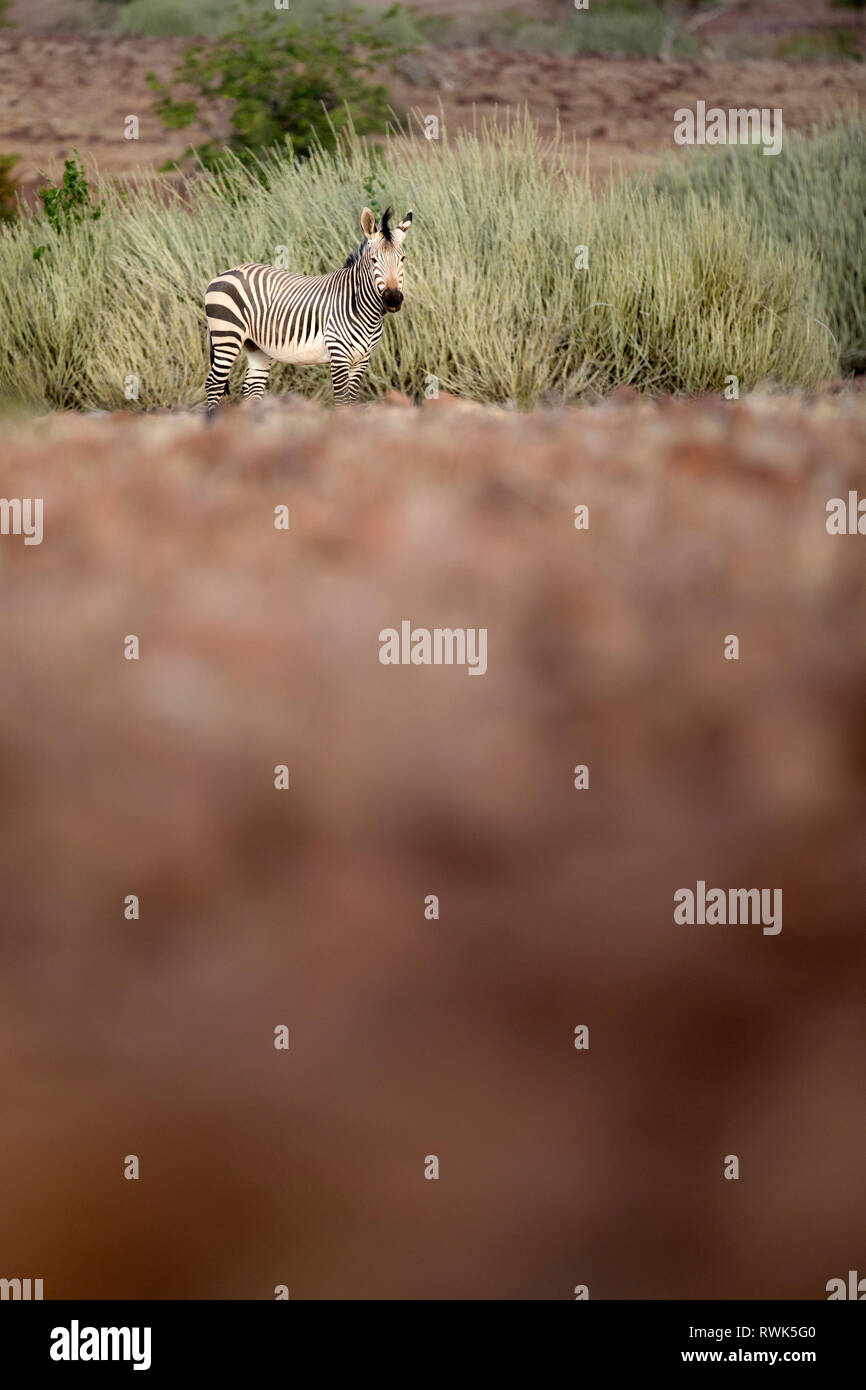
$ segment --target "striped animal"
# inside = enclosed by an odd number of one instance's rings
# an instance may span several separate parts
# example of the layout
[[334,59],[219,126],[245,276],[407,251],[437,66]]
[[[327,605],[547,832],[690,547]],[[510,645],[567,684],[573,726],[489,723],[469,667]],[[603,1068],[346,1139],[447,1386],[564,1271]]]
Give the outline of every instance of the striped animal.
[[403,242],[414,217],[410,210],[399,224],[391,226],[391,208],[385,210],[379,226],[369,207],[360,215],[364,239],[341,268],[319,276],[306,276],[262,264],[245,264],[220,274],[208,286],[205,298],[211,368],[206,381],[207,410],[213,412],[223,394],[228,394],[228,377],[239,351],[247,353],[248,369],[242,386],[245,399],[263,396],[272,360],[295,364],[330,364],[336,404],[345,404],[355,399],[371,353],[382,334],[385,314],[399,311],[403,301]]

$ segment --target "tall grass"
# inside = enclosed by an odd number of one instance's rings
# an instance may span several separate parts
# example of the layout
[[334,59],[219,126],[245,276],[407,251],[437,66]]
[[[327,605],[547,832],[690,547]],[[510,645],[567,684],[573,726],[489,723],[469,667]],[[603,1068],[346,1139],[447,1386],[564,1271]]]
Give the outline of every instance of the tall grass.
[[[285,246],[290,267],[311,274],[338,266],[360,238],[358,220],[371,176],[382,183],[400,215],[411,206],[417,215],[406,245],[406,306],[388,321],[364,388],[369,397],[392,388],[419,395],[433,376],[442,388],[483,401],[511,401],[520,406],[593,398],[625,382],[649,391],[720,391],[731,373],[744,389],[767,383],[814,386],[838,368],[821,280],[801,245],[781,246],[764,226],[754,226],[747,207],[683,188],[671,192],[638,182],[617,182],[595,197],[565,141],[544,144],[525,117],[435,142],[394,138],[382,154],[350,133],[340,141],[336,156],[317,154],[307,162],[269,161],[266,187],[237,166],[227,183],[207,173],[196,179],[192,205],[155,179],[122,198],[111,191],[101,221],[62,233],[28,219],[0,232],[0,394],[45,407],[124,407],[126,377],[140,378],[140,408],[201,403],[207,367],[202,292],[215,273],[247,260],[275,261]],[[330,399],[330,384],[325,369],[277,367],[271,384]],[[588,247],[589,269],[575,269],[576,247]],[[49,247],[37,263],[31,254],[36,243]]]
[[708,207],[721,200],[735,215],[746,217],[783,250],[806,258],[808,278],[820,283],[827,304],[828,320],[839,346],[843,370],[866,371],[866,157],[866,118],[856,114],[808,137],[786,133],[781,155],[765,158],[757,146],[730,146],[675,164],[655,180],[655,186],[685,207],[696,196]]

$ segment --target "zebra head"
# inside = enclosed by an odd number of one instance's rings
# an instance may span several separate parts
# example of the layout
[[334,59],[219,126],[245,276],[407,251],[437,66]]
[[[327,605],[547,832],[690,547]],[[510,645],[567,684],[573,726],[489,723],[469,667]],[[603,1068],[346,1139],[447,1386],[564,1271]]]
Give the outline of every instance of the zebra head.
[[411,209],[397,226],[391,226],[391,210],[389,206],[382,215],[381,224],[377,227],[375,216],[369,208],[365,208],[361,216],[361,226],[367,240],[367,251],[370,267],[377,292],[381,295],[383,306],[386,312],[394,313],[400,310],[403,300],[403,242],[413,219]]

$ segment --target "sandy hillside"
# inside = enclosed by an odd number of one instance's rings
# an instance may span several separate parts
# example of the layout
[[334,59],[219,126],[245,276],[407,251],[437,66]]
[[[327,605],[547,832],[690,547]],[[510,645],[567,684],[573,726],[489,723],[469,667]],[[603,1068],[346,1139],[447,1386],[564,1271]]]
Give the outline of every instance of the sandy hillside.
[[[397,109],[437,113],[441,102],[452,129],[498,107],[527,104],[544,129],[552,130],[558,116],[565,133],[579,141],[581,158],[589,140],[592,169],[605,174],[612,160],[626,169],[654,166],[662,152],[673,148],[673,111],[703,98],[708,104],[782,107],[787,129],[802,129],[839,110],[863,104],[866,93],[866,65],[729,60],[707,57],[669,62],[629,58],[568,56],[480,48],[435,52],[431,60],[411,62],[391,87]],[[186,40],[116,37],[37,27],[58,19],[55,7],[19,11],[20,29],[0,32],[0,151],[19,154],[18,176],[24,189],[32,188],[40,170],[55,174],[74,147],[111,175],[130,175],[143,165],[159,166],[206,136],[203,126],[167,132],[151,110],[152,96],[144,77],[149,69],[167,78],[185,46]],[[749,10],[735,22],[779,37],[808,26],[802,5],[785,18],[779,6],[766,6],[760,13]],[[124,139],[124,118],[132,113],[140,119],[140,140]],[[719,43],[736,19],[724,14],[706,31],[708,40],[718,28]],[[849,21],[849,12],[830,11],[831,22]]]

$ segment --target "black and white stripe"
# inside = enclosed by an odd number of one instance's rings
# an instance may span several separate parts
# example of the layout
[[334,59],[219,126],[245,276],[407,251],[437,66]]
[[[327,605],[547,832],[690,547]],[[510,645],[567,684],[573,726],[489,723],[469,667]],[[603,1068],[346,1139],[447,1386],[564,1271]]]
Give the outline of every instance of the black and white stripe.
[[263,264],[247,263],[217,276],[208,287],[205,298],[211,367],[206,382],[207,409],[212,412],[228,389],[228,376],[241,349],[249,361],[242,392],[246,399],[263,396],[272,360],[297,364],[330,364],[336,403],[343,404],[355,399],[371,353],[382,334],[385,313],[399,311],[403,297],[403,241],[413,218],[411,210],[398,226],[390,226],[390,209],[386,210],[378,227],[371,211],[365,208],[360,222],[366,238],[341,268],[320,276],[305,276]]

